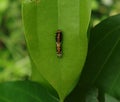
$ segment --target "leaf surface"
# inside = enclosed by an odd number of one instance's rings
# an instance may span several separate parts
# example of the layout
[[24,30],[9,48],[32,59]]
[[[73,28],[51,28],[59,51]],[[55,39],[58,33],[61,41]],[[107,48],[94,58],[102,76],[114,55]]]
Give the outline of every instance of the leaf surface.
[[[92,87],[96,87],[100,89],[103,93],[106,92],[116,98],[120,100],[120,15],[116,15],[116,16],[109,17],[109,18],[103,21],[92,29],[91,32],[88,50],[88,53],[85,65],[82,72],[79,83],[72,93],[67,97],[66,102],[85,102],[85,98],[87,93],[91,88]],[[102,98],[100,97],[101,100],[105,100],[104,97],[104,95],[102,95]]]
[[80,87],[84,88],[89,86],[94,85],[97,87],[119,99],[120,99],[120,15],[118,15],[110,17],[102,22],[92,29],[91,34],[88,54],[86,62],[81,78],[80,83],[81,83]]
[[120,101],[113,97],[107,94],[105,94],[105,102],[120,102]]
[[99,102],[98,97],[98,89],[92,89],[87,93],[86,97],[85,102]]
[[15,82],[10,82],[0,83],[0,102],[59,102],[59,99],[52,94],[42,86],[39,84],[34,82],[26,81],[17,81]]
[[[68,95],[75,86],[78,81],[79,77],[85,61],[87,52],[87,30],[89,22],[90,16],[90,0],[76,0],[72,1],[66,0],[33,0],[29,1],[24,1],[23,4],[23,18],[25,30],[25,33],[27,44],[31,59],[36,67],[33,70],[32,79],[41,82],[41,80],[40,76],[42,76],[45,80],[53,86],[57,91],[58,92],[61,99],[62,101]],[[62,49],[62,54],[63,54],[61,58],[57,57],[56,50],[56,42],[55,38],[56,34],[55,34],[58,29],[59,29],[63,32]],[[42,83],[44,83],[43,81],[42,79]]]

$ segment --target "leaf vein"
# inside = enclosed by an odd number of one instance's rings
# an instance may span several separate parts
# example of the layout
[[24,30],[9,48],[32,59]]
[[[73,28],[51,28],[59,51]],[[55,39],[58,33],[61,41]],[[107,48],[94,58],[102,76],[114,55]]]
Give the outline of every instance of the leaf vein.
[[118,38],[118,39],[111,50],[110,51],[107,57],[106,58],[104,63],[103,64],[100,68],[100,69],[96,75],[92,83],[94,83],[95,82],[102,71],[105,65],[108,61],[116,47],[120,40],[120,38]]
[[99,44],[101,44],[101,42],[107,38],[107,36],[108,38],[111,33],[112,35],[112,33],[120,28],[120,26],[116,27],[114,29],[110,31],[99,41],[98,42],[95,46],[96,47],[92,47],[94,48],[90,51],[90,55],[92,53]]

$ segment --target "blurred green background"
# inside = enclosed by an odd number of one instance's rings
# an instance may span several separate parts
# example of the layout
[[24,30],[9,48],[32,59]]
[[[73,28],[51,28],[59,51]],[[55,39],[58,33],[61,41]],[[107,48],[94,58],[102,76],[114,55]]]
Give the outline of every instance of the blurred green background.
[[[25,80],[29,78],[31,73],[31,66],[30,61],[28,55],[27,49],[24,36],[24,32],[23,28],[21,12],[21,0],[0,0],[0,82],[4,81],[21,80]],[[90,25],[90,27],[92,27],[99,23],[99,22],[103,20],[109,16],[114,15],[120,13],[120,0],[91,0],[92,2],[92,17]]]
[[16,80],[27,79],[30,74],[30,63],[28,55],[26,48],[25,40],[23,31],[23,27],[21,13],[21,0],[0,0],[0,81]]

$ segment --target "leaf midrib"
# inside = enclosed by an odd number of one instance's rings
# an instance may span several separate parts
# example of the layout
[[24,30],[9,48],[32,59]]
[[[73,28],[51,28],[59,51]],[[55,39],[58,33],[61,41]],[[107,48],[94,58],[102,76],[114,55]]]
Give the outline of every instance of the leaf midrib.
[[117,27],[113,28],[113,30],[109,31],[103,38],[99,40],[97,44],[94,46],[90,52],[90,55],[92,53],[99,44],[101,44],[102,41],[106,39],[107,39],[107,36],[108,38],[110,34],[113,34],[111,33],[119,29],[120,27],[120,26]]
[[[106,58],[104,63],[103,64],[100,68],[100,69],[96,75],[93,81],[92,82],[94,85],[94,81],[95,82],[102,71],[104,67],[108,61],[116,47],[120,40],[120,38],[118,38],[118,39],[109,53]],[[117,30],[117,29],[116,28],[116,30]]]

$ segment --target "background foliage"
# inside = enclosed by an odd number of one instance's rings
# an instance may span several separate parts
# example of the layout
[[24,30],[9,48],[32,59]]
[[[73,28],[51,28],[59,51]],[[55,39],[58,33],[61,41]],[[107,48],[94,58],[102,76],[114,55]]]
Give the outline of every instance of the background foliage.
[[25,41],[23,33],[23,27],[21,19],[21,4],[20,0],[0,0],[0,81],[14,80],[19,79],[25,79],[30,73],[30,64],[27,52],[26,47]]
[[[2,81],[15,80],[19,80],[29,78],[30,74],[30,69],[31,67],[29,59],[27,50],[26,49],[25,39],[24,38],[23,27],[21,19],[21,0],[0,0],[0,82]],[[99,23],[102,19],[103,20],[109,16],[114,15],[120,13],[120,0],[92,0],[92,17],[90,25],[90,27],[92,27]]]

